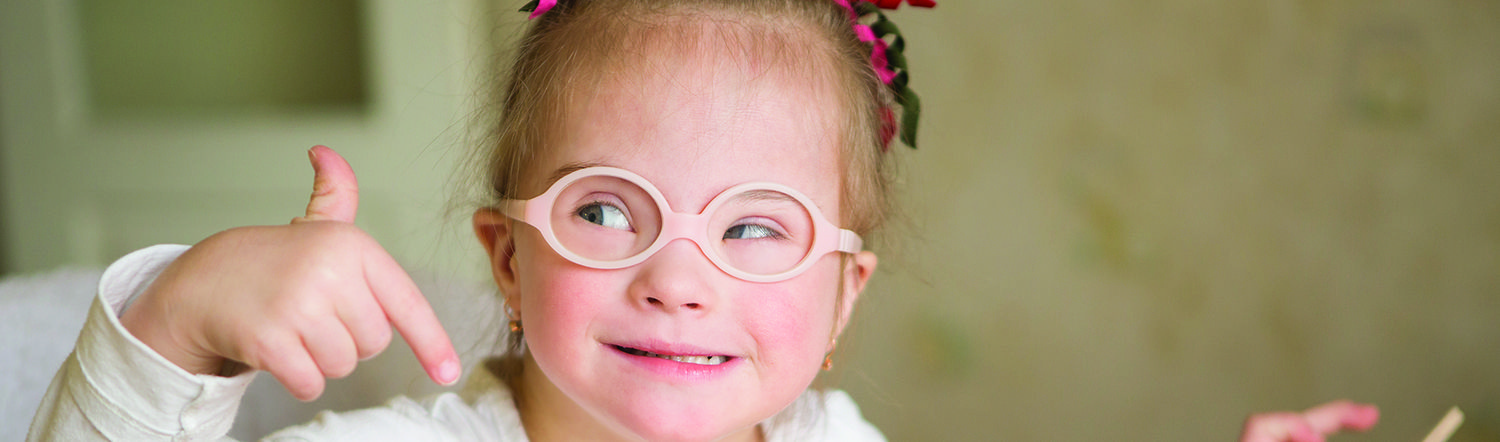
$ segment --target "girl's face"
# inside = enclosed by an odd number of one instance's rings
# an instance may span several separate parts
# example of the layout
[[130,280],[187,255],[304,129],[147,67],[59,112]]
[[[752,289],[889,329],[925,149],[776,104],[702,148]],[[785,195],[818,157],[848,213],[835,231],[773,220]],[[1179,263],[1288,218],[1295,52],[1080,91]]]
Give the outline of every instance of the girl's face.
[[[567,419],[574,434],[602,433],[651,439],[754,439],[756,424],[783,409],[811,384],[875,262],[873,253],[861,252],[842,269],[838,253],[825,255],[806,273],[779,283],[752,283],[735,278],[716,268],[692,241],[676,240],[639,265],[617,270],[600,270],[573,264],[551,249],[536,229],[483,210],[475,217],[476,229],[492,256],[497,283],[522,322],[530,354],[521,387],[523,418],[530,430],[541,431],[549,419]],[[829,86],[775,72],[750,70],[748,62],[699,56],[657,56],[634,74],[609,78],[569,109],[562,134],[546,154],[529,164],[520,194],[524,199],[536,196],[567,171],[595,165],[619,167],[642,175],[661,191],[673,210],[698,214],[713,197],[733,185],[756,181],[778,182],[804,192],[834,224],[840,224],[839,111]],[[837,297],[841,277],[846,281],[842,304]],[[669,359],[640,353],[696,357]],[[699,357],[728,360],[717,366]]]

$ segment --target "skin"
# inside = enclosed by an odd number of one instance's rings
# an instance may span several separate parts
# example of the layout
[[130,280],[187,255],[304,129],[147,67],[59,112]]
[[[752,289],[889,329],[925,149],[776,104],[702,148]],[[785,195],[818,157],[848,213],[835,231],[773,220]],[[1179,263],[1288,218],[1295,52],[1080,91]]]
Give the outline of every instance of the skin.
[[[639,265],[617,270],[598,270],[574,264],[552,251],[535,228],[485,209],[474,214],[475,232],[491,257],[496,282],[522,323],[530,350],[517,386],[521,416],[533,440],[759,440],[756,424],[786,407],[811,384],[877,262],[873,252],[859,252],[843,267],[837,253],[823,256],[810,270],[790,280],[767,284],[742,281],[721,271],[690,241],[675,241]],[[608,165],[639,173],[660,189],[674,210],[698,214],[717,193],[743,182],[770,181],[788,185],[806,194],[838,225],[839,163],[835,100],[821,87],[772,72],[765,74],[709,53],[679,58],[666,56],[646,61],[653,68],[628,70],[642,74],[609,79],[583,104],[572,107],[558,144],[529,168],[521,193],[532,197],[544,191],[559,168],[581,164]],[[675,379],[635,367],[606,344],[642,341],[685,346],[740,359],[734,369],[711,379]],[[843,303],[837,302],[841,278],[844,284]]]

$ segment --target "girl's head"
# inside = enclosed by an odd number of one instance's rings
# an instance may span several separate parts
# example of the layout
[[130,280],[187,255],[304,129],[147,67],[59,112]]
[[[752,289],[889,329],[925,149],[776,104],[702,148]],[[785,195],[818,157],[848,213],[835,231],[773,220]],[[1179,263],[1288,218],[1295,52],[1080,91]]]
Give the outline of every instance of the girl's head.
[[[696,215],[724,190],[748,182],[773,182],[801,192],[832,224],[869,237],[885,216],[888,198],[880,135],[880,111],[890,101],[867,61],[868,47],[857,42],[844,9],[831,1],[688,1],[604,0],[566,2],[539,18],[521,45],[503,92],[487,170],[492,208],[504,201],[536,198],[567,173],[596,165],[631,171],[659,191],[667,210]],[[876,263],[872,252],[822,254],[806,271],[779,282],[751,282],[720,270],[693,241],[672,241],[638,265],[606,270],[577,264],[561,255],[534,226],[514,222],[496,209],[481,209],[473,221],[506,302],[523,323],[529,351],[517,388],[528,431],[555,431],[548,422],[570,422],[572,434],[632,435],[649,439],[713,439],[754,435],[754,425],[784,408],[811,384]],[[615,228],[603,234],[638,235],[629,210],[615,210],[603,221],[599,206],[624,205],[625,195],[594,191],[557,203],[552,214],[582,228]],[[774,219],[732,219],[736,231],[711,232],[710,241],[773,241],[775,232],[743,240],[744,226],[778,228]]]

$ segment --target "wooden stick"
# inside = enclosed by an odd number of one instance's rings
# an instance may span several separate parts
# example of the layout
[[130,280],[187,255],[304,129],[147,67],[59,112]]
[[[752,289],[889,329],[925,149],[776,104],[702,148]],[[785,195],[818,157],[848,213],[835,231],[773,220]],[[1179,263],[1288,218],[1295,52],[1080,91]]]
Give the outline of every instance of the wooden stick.
[[1446,414],[1427,436],[1423,440],[1423,442],[1446,442],[1461,424],[1464,416],[1457,406],[1450,409]]

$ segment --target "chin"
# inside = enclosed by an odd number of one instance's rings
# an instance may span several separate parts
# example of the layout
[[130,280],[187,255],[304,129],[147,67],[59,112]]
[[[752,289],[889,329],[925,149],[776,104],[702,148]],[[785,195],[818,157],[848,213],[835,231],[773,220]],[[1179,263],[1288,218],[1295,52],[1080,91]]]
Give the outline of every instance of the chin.
[[[727,421],[738,407],[730,407],[720,408],[689,405],[676,407],[654,407],[648,406],[628,407],[619,415],[615,416],[620,424],[628,431],[643,440],[654,441],[684,441],[755,440],[756,426],[762,419],[741,419],[749,422],[733,422]],[[720,401],[721,405],[730,403]],[[743,434],[750,437],[738,437]]]

